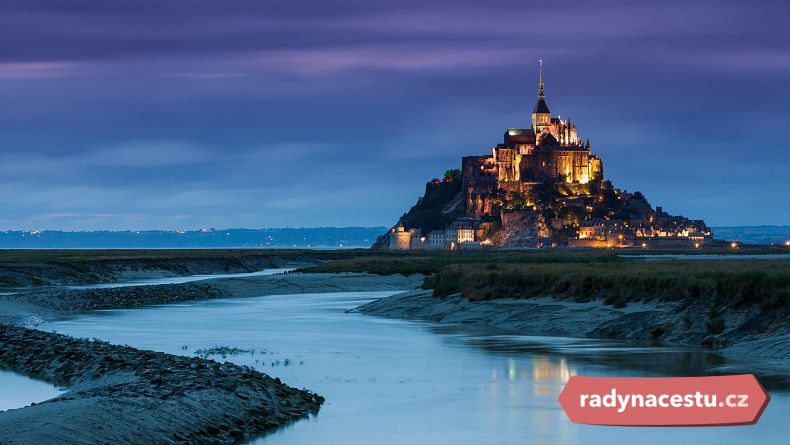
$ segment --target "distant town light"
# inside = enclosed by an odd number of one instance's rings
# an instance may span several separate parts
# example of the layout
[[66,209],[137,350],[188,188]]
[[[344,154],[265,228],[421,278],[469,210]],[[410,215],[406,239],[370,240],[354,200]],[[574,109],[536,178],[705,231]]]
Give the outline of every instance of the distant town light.
[[700,248],[700,244],[699,243],[695,243],[694,246],[697,250],[698,249]]
[[790,247],[790,240],[789,240],[785,242],[784,245]]
[[647,246],[647,244],[646,243],[642,243],[642,248],[646,248]]
[[732,247],[730,248],[737,249],[738,245],[737,242],[732,242],[730,246]]

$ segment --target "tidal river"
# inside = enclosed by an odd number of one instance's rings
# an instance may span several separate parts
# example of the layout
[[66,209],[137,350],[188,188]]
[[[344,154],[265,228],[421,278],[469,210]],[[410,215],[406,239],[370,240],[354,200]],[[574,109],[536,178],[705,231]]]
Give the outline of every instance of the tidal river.
[[[216,300],[129,310],[104,311],[41,325],[42,329],[176,354],[223,353],[209,357],[252,366],[293,386],[311,389],[327,397],[327,402],[318,414],[251,442],[257,444],[341,443],[346,444],[662,444],[711,444],[784,443],[790,431],[787,420],[790,409],[790,393],[772,390],[772,401],[756,426],[693,428],[647,428],[586,426],[569,423],[556,398],[571,375],[638,376],[697,375],[728,364],[718,355],[699,349],[645,347],[617,342],[505,335],[453,326],[383,319],[344,311],[393,292],[358,292],[290,295]],[[237,348],[229,351],[205,350],[217,346]]]

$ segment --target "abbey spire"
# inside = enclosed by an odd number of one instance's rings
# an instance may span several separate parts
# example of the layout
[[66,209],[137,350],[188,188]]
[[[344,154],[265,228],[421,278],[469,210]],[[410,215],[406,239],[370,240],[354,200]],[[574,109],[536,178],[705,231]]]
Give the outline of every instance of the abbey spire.
[[535,134],[539,134],[542,130],[551,124],[551,114],[545,101],[544,91],[543,68],[543,60],[539,59],[539,78],[538,97],[538,101],[532,113],[532,127]]

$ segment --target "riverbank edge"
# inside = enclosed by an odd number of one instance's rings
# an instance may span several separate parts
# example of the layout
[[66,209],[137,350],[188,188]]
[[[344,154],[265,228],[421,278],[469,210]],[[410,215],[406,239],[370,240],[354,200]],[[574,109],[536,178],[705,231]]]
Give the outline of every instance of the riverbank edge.
[[10,410],[0,413],[0,443],[189,443],[228,444],[269,431],[317,412],[324,400],[320,395],[290,387],[279,380],[249,368],[196,357],[185,357],[115,345],[24,328],[0,325],[0,366],[68,387],[69,391],[51,400],[25,408]]
[[44,286],[75,286],[196,275],[208,275],[222,273],[246,273],[275,268],[295,268],[319,264],[324,260],[307,254],[285,257],[281,255],[247,254],[242,252],[234,256],[226,256],[186,258],[134,258],[90,260],[55,261],[4,261],[0,254],[0,290],[29,290]]
[[214,298],[235,298],[282,294],[376,290],[400,290],[418,287],[423,277],[383,277],[365,274],[287,274],[238,278],[216,278],[194,283],[121,287],[103,289],[30,291],[0,297],[0,366],[27,375],[66,386],[67,393],[43,403],[0,413],[0,443],[233,443],[243,438],[260,435],[317,411],[324,400],[320,395],[292,388],[262,373],[232,364],[137,349],[30,329],[40,322],[100,309],[120,309]]
[[631,303],[623,308],[615,308],[598,300],[581,303],[549,297],[526,299],[498,299],[483,301],[470,301],[456,294],[440,298],[433,296],[432,291],[414,290],[376,300],[351,310],[367,315],[443,323],[465,324],[490,327],[524,335],[627,340],[655,343],[659,345],[706,346],[727,355],[786,360],[790,363],[790,329],[786,328],[775,332],[755,333],[742,328],[755,316],[755,308],[728,311],[723,322],[733,328],[716,335],[710,334],[706,316],[700,316],[710,308],[699,305],[668,302]]

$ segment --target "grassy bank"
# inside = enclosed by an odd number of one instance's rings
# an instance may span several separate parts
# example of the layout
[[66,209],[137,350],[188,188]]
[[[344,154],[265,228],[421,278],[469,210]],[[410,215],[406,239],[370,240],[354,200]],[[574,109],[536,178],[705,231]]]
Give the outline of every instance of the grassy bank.
[[283,259],[290,259],[313,258],[317,260],[334,260],[367,255],[369,251],[365,249],[333,250],[285,249],[40,249],[6,249],[0,251],[0,263],[70,263],[112,261],[151,260],[187,260],[210,259],[238,259],[267,257]]
[[[790,305],[790,260],[737,260],[634,261],[621,255],[699,253],[684,251],[630,251],[554,250],[547,251],[429,252],[412,252],[399,255],[385,254],[339,259],[300,269],[305,272],[363,272],[382,275],[397,274],[407,275],[417,273],[427,275],[424,287],[439,297],[457,293],[470,300],[484,300],[502,298],[527,298],[551,296],[578,301],[600,299],[619,308],[633,301],[659,300],[709,299],[716,307],[758,304],[764,308]],[[718,252],[706,251],[702,253],[728,253],[736,257],[742,254],[779,253],[775,250],[746,249],[735,252]]]
[[582,265],[567,263],[541,264],[491,264],[479,265],[457,264],[446,266],[425,281],[424,288],[434,289],[434,295],[441,297],[456,293],[471,300],[483,300],[501,298],[529,298],[548,295],[580,301],[600,298],[620,308],[629,302],[658,299],[676,301],[690,298],[708,300],[714,305],[735,307],[757,304],[764,308],[787,306],[790,301],[790,261],[698,261],[645,262],[622,261],[615,264],[591,262]]
[[[328,263],[310,270],[316,272],[333,272],[342,271],[367,272],[381,274],[408,273],[409,267],[436,270],[443,265],[484,262],[488,263],[517,262],[539,263],[607,261],[616,261],[619,255],[668,254],[770,254],[785,253],[790,255],[790,249],[782,246],[741,246],[737,251],[727,248],[713,248],[702,250],[655,249],[647,250],[551,250],[529,251],[389,251],[362,249],[321,250],[303,249],[0,249],[0,264],[31,263],[70,263],[115,262],[145,260],[158,261],[216,259],[241,260],[249,258],[274,258],[282,260],[292,260],[311,259]],[[413,262],[420,266],[409,266]]]
[[621,306],[629,302],[654,299],[677,300],[688,298],[709,298],[716,304],[736,305],[758,304],[764,307],[787,306],[790,293],[790,260],[762,261],[734,260],[654,261],[648,262],[625,259],[622,255],[667,254],[730,254],[736,257],[741,254],[782,253],[789,249],[770,247],[744,247],[737,250],[680,251],[676,250],[532,250],[510,251],[411,251],[267,249],[58,250],[0,250],[0,283],[10,286],[45,277],[50,282],[100,282],[109,280],[116,270],[161,269],[181,274],[214,273],[225,271],[250,271],[282,264],[313,264],[302,268],[298,272],[328,273],[351,272],[385,275],[400,274],[404,275],[421,274],[428,276],[424,285],[438,296],[458,293],[472,301],[507,297],[524,298],[549,295],[575,300],[602,299],[611,304]]
[[294,265],[317,264],[322,262],[371,255],[369,250],[244,249],[118,249],[114,250],[0,250],[0,287],[10,288],[49,285],[74,285],[107,282],[122,279],[122,273],[145,273],[149,274],[164,273],[171,275],[187,275],[252,272],[268,268],[287,267]]
[[355,272],[382,275],[402,274],[403,275],[420,274],[431,275],[450,265],[469,265],[475,267],[493,265],[520,264],[544,264],[567,263],[575,264],[596,262],[609,264],[624,262],[624,259],[610,251],[556,251],[518,251],[506,252],[502,251],[436,252],[382,253],[360,257],[347,258],[325,262],[319,265],[301,268],[297,272],[326,273]]

